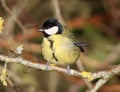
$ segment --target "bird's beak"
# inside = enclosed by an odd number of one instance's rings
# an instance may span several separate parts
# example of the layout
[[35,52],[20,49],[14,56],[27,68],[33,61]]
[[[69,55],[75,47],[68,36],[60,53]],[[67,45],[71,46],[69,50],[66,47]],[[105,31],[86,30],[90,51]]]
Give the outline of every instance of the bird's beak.
[[37,30],[41,32],[44,30],[42,29]]

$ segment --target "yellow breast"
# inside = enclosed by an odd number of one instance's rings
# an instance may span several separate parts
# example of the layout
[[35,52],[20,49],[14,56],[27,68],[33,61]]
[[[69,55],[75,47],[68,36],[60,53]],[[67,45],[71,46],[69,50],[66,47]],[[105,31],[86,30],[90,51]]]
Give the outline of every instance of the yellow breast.
[[[46,60],[52,63],[60,65],[66,65],[73,64],[79,57],[80,53],[80,49],[74,45],[72,41],[70,41],[72,40],[68,38],[61,35],[53,35],[48,38],[49,39],[45,38],[43,39],[42,50],[43,55]],[[51,49],[51,44],[50,39],[52,42],[52,47]]]

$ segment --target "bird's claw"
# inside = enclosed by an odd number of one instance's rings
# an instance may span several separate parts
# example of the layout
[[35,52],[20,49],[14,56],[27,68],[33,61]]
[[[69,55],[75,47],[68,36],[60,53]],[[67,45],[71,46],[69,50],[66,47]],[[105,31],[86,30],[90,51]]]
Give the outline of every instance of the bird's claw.
[[47,62],[46,65],[46,69],[44,70],[49,70],[50,66],[50,62]]
[[67,75],[70,75],[70,66],[68,64],[67,69]]

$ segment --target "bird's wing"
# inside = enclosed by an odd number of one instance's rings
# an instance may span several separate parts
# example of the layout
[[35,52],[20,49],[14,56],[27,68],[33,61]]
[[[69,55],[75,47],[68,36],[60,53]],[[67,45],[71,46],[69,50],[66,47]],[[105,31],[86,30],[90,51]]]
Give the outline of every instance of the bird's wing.
[[84,48],[82,47],[88,47],[89,45],[88,44],[83,42],[77,41],[72,33],[66,28],[64,28],[64,30],[62,34],[66,37],[72,40],[74,44],[74,45],[80,48],[81,52],[85,52]]
[[74,41],[75,39],[74,35],[71,33],[67,27],[65,27],[63,28],[64,32],[63,30],[62,35]]

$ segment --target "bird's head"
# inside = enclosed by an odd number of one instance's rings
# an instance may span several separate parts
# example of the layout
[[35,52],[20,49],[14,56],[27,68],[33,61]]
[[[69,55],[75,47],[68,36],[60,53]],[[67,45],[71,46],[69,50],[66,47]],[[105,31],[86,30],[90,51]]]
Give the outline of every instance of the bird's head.
[[53,18],[50,18],[48,19],[43,23],[42,28],[43,29],[37,30],[43,32],[44,36],[46,37],[56,34],[61,34],[63,32],[63,28],[59,21],[58,20]]

